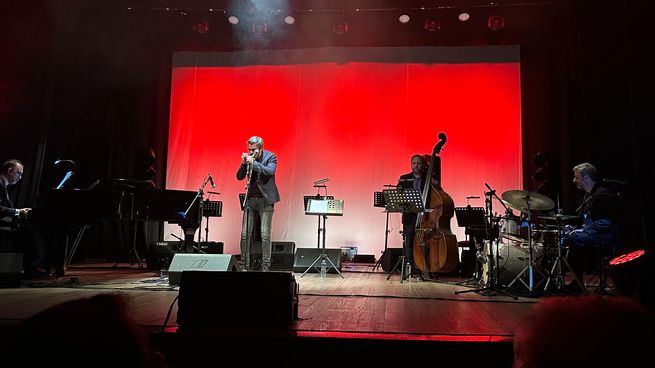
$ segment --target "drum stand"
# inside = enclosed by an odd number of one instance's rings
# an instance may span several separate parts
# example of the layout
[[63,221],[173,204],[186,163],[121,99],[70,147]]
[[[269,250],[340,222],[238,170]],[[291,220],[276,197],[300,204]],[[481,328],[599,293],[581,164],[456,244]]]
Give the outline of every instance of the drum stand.
[[[489,242],[489,253],[487,261],[490,263],[489,270],[489,276],[485,285],[481,288],[468,290],[456,291],[455,295],[471,292],[485,293],[489,291],[493,292],[497,292],[510,297],[516,300],[518,297],[497,286],[498,256],[498,243],[499,239],[495,235],[495,229],[498,225],[494,223],[492,207],[492,200],[495,195],[497,197],[494,190],[487,186],[490,190],[489,192],[485,192],[485,205],[488,215],[487,214],[488,222],[485,223],[486,229],[486,237]],[[493,247],[494,245],[494,240],[495,238],[496,252],[496,257],[494,257]],[[494,268],[494,259],[496,263]]]
[[557,256],[554,261],[550,270],[549,275],[544,287],[544,291],[547,291],[549,284],[554,277],[555,290],[562,290],[565,284],[564,279],[565,272],[562,268],[562,263],[571,272],[576,283],[577,283],[581,290],[584,290],[584,286],[581,280],[579,280],[562,251],[562,219],[559,214],[555,216],[557,223],[558,234],[557,239]]
[[[526,202],[527,204],[527,214],[528,236],[528,257],[529,261],[528,263],[507,286],[508,288],[512,286],[516,281],[520,281],[531,293],[537,285],[534,285],[534,277],[535,265],[536,261],[533,256],[532,224],[531,221],[530,196],[528,193]],[[521,277],[527,272],[528,278],[527,284]],[[542,282],[540,281],[538,284]]]

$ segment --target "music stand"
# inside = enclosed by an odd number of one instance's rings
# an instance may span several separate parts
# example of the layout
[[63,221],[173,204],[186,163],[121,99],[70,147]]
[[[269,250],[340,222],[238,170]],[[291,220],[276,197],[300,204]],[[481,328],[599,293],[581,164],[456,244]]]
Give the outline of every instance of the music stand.
[[[378,207],[385,208],[386,206],[386,202],[384,198],[384,192],[374,192],[374,197],[373,203],[374,207]],[[389,212],[385,210],[386,214],[385,233],[384,251],[382,252],[383,256],[387,250],[388,246],[388,240],[389,228],[388,230],[389,222]],[[382,258],[381,256],[373,267],[374,272],[380,265],[381,267]]]
[[[420,191],[416,189],[388,189],[383,191],[385,203],[385,208],[387,212],[412,213],[416,213],[425,212],[422,197]],[[398,259],[396,263],[389,273],[387,279],[388,281],[394,271],[398,270],[401,284],[406,278],[410,276],[407,268],[405,264],[406,239],[406,235],[403,235],[403,253]]]
[[[303,197],[305,210],[306,212],[309,204],[309,201],[313,199],[319,200],[323,199],[330,200],[334,200],[334,196],[323,196],[319,194],[321,193],[318,193],[314,196],[305,196]],[[321,248],[321,231],[323,230],[321,227],[321,217],[319,214],[318,218],[317,231],[317,248]]]
[[[209,222],[209,217],[222,217],[222,201],[212,201],[208,199],[203,201],[202,202],[203,208],[202,212],[206,219],[205,238],[205,242],[208,242]],[[201,252],[200,247],[197,251]],[[201,243],[199,242],[199,248]]]
[[[301,279],[317,262],[321,261],[320,266],[320,277],[325,279],[327,271],[330,267],[335,269],[339,276],[344,277],[339,270],[330,259],[325,252],[326,222],[328,216],[342,216],[344,201],[342,200],[326,199],[310,199],[307,202],[307,206],[305,209],[305,215],[319,215],[319,229],[320,227],[320,219],[323,218],[323,241],[321,254],[306,269],[301,276]],[[328,262],[330,266],[327,265]]]
[[[473,207],[469,205],[465,207],[455,207],[455,214],[457,221],[459,227],[463,227],[466,229],[465,233],[470,235],[469,244],[473,238],[472,244],[475,244],[471,248],[476,251],[475,255],[476,263],[480,263],[477,256],[479,250],[476,241],[476,232],[480,235],[484,238],[484,234],[480,234],[480,232],[485,233],[485,213],[483,207]],[[477,282],[482,275],[480,271],[480,267],[476,266],[474,280]],[[483,247],[483,243],[479,245]]]
[[[493,190],[487,185],[489,192],[485,192],[485,208],[484,210],[486,213],[484,221],[485,227],[485,239],[488,239],[489,243],[489,255],[485,254],[486,260],[489,264],[489,276],[484,286],[475,289],[455,291],[456,295],[471,292],[485,293],[486,291],[499,292],[516,300],[518,297],[498,287],[497,284],[498,279],[497,274],[499,268],[498,261],[498,239],[494,236],[497,223],[494,222],[495,218],[493,215],[493,199],[494,197],[502,203],[495,190]],[[494,245],[494,239],[496,244],[496,256],[494,257],[493,247]],[[497,262],[494,268],[494,260]]]

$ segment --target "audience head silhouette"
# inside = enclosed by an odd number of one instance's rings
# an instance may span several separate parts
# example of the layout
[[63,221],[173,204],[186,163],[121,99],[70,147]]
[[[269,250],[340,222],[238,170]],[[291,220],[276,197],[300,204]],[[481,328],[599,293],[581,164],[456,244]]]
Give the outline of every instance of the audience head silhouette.
[[100,294],[92,297],[68,301],[49,308],[24,321],[19,327],[18,350],[30,366],[50,366],[137,367],[167,367],[166,360],[161,354],[153,349],[145,332],[128,314],[124,298],[119,294]]
[[524,324],[516,333],[514,343],[514,368],[565,367],[626,367],[641,366],[652,359],[652,350],[655,345],[655,317],[651,311],[632,299],[626,297],[593,295],[573,297],[553,297],[542,299],[534,306]]

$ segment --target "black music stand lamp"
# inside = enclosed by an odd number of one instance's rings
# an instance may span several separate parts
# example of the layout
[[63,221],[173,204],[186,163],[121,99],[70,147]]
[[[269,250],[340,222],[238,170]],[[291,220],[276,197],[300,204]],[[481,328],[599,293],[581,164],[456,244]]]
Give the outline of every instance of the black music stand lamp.
[[[339,270],[330,259],[325,252],[326,222],[328,216],[343,216],[343,200],[325,199],[321,199],[309,198],[305,210],[305,215],[318,215],[319,219],[319,235],[322,229],[323,235],[321,253],[306,269],[301,276],[302,277],[320,261],[320,277],[325,279],[327,270],[331,267],[334,268],[339,275],[344,278]],[[320,221],[323,217],[323,229],[320,228]]]
[[[383,191],[385,203],[385,208],[387,212],[408,213],[414,213],[425,212],[422,197],[420,191],[416,189],[388,189]],[[405,252],[407,248],[406,244],[407,240],[405,234],[403,234],[403,253],[398,259],[396,263],[389,273],[387,279],[388,280],[395,271],[398,271],[400,275],[400,282],[402,283],[407,277],[411,276],[410,273],[405,264]]]

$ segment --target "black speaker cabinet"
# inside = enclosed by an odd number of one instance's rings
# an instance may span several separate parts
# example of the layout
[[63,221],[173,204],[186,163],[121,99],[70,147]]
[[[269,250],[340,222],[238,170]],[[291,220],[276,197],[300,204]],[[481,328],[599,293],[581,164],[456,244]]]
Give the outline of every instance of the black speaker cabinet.
[[183,242],[177,241],[158,241],[150,246],[146,259],[147,268],[155,270],[168,269],[175,253],[181,248],[182,250]]
[[[292,270],[294,261],[295,243],[286,241],[272,241],[272,248],[270,270]],[[256,270],[261,269],[262,249],[262,245],[261,241],[254,241],[251,250],[251,255],[250,259],[251,265],[251,269]]]
[[23,253],[0,253],[0,287],[5,288],[16,287],[20,287],[23,268]]
[[264,328],[286,328],[298,318],[298,287],[292,272],[209,272],[185,271],[182,275],[179,292],[177,323],[181,329],[255,329],[259,331]]
[[168,270],[169,282],[170,285],[179,285],[183,272],[190,271],[230,271],[235,272],[238,268],[236,259],[233,255],[227,254],[205,254],[183,253],[176,253],[173,258]]
[[396,264],[399,258],[403,253],[403,248],[387,248],[381,257],[381,265],[384,272],[390,272]]
[[[294,272],[305,272],[310,265],[319,257],[323,250],[320,248],[298,248],[295,256],[293,268]],[[341,270],[341,249],[324,249],[325,253],[340,272]],[[320,272],[320,262],[319,260],[308,272],[312,273],[316,273]],[[337,273],[335,269],[328,263],[329,268],[327,272],[333,273]]]

